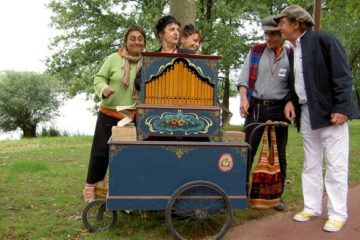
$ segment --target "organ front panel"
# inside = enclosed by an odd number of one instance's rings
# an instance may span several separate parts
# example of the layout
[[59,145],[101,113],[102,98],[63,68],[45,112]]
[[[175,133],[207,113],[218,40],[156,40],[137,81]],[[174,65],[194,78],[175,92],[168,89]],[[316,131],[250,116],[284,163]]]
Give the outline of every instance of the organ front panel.
[[142,140],[167,139],[172,138],[178,140],[188,139],[199,141],[219,141],[221,134],[220,118],[221,110],[218,105],[217,98],[217,79],[219,56],[179,54],[142,53],[143,59],[143,65],[141,75],[141,84],[140,101],[136,108],[137,110],[136,117],[137,139]]

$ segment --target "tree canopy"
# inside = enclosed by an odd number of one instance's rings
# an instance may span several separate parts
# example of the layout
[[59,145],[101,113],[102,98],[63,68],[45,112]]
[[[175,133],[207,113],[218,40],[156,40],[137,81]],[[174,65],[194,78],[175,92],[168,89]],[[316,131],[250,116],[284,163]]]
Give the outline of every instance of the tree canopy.
[[[158,48],[159,44],[154,34],[154,27],[158,18],[169,12],[169,2],[165,0],[111,0],[107,1],[95,0],[62,1],[52,0],[47,6],[54,12],[51,21],[53,27],[61,31],[51,44],[54,53],[47,61],[48,71],[59,79],[69,94],[74,95],[80,92],[93,93],[93,77],[106,56],[114,52],[122,45],[124,29],[131,24],[137,24],[143,27],[147,33],[147,50],[152,51]],[[203,54],[214,54],[223,56],[220,66],[223,82],[222,103],[228,107],[228,99],[235,91],[231,80],[236,80],[231,75],[232,70],[240,68],[251,45],[263,37],[257,31],[261,19],[267,15],[277,14],[286,6],[293,3],[301,5],[312,14],[314,1],[287,0],[196,0],[196,20],[195,24],[202,32],[205,38],[202,48]],[[357,23],[360,7],[358,1],[352,0],[337,1],[333,0],[323,0],[322,29],[335,33],[344,45],[352,67],[357,88],[359,88],[359,66],[360,46],[358,42],[360,27]]]
[[[154,51],[159,45],[153,33],[157,19],[168,11],[168,1],[160,0],[131,1],[123,0],[101,1],[92,0],[62,1],[52,0],[48,6],[53,12],[51,19],[53,27],[61,31],[51,44],[54,54],[47,60],[47,65],[50,72],[57,75],[73,95],[80,91],[92,92],[92,82],[94,74],[105,57],[119,48],[122,43],[122,33],[128,25],[136,23],[143,27],[147,31],[148,39],[147,51]],[[196,2],[197,27],[202,31],[205,38],[203,46],[203,53],[223,55],[221,66],[223,71],[232,68],[238,68],[242,62],[252,42],[257,39],[256,32],[253,26],[264,16],[269,14],[275,8],[283,7],[286,1],[268,1],[255,0],[251,2],[244,0],[235,1],[221,0],[201,0]]]
[[23,137],[36,137],[36,130],[39,123],[48,121],[57,115],[56,111],[60,105],[60,103],[56,89],[56,84],[49,75],[30,72],[18,72],[10,71],[0,76],[0,128],[4,131],[12,131],[20,128],[23,132]]
[[[127,26],[135,23],[143,27],[147,33],[147,48],[149,52],[158,48],[159,44],[154,34],[154,27],[158,19],[163,15],[168,13],[169,5],[168,1],[162,0],[138,0],[132,1],[120,0],[104,1],[90,0],[64,1],[52,0],[48,6],[53,11],[52,26],[61,32],[51,44],[54,54],[48,59],[47,64],[50,73],[55,74],[71,95],[84,91],[89,93],[93,92],[92,84],[94,75],[105,57],[119,48],[122,43],[122,33]],[[202,32],[205,37],[202,49],[203,54],[214,54],[223,56],[220,64],[220,68],[223,81],[222,103],[227,109],[229,104],[228,100],[230,95],[234,94],[237,90],[230,91],[231,87],[230,75],[231,71],[240,67],[252,43],[258,39],[257,26],[262,17],[273,13],[287,5],[285,0],[254,0],[250,2],[246,0],[233,1],[229,0],[198,0],[196,4],[196,25]]]
[[360,11],[360,1],[348,0],[339,1],[333,0],[328,0],[324,6],[323,11],[323,17],[322,26],[325,31],[330,32],[337,36],[342,43],[346,52],[353,75],[354,79],[354,83],[356,98],[357,98],[358,106],[360,106],[360,37],[360,21],[359,17]]
[[[105,57],[122,46],[123,38],[123,33],[127,26],[137,23],[148,31],[154,24],[154,16],[160,16],[164,7],[166,1],[158,0],[133,1],[117,0],[106,1],[94,0],[64,1],[53,0],[47,6],[55,13],[51,18],[51,26],[61,31],[59,35],[55,37],[49,47],[55,52],[47,61],[47,66],[50,73],[55,75],[63,84],[70,95],[74,95],[79,92],[93,92],[93,78]],[[153,46],[153,41],[149,38],[148,46]],[[144,12],[148,14],[140,14]]]

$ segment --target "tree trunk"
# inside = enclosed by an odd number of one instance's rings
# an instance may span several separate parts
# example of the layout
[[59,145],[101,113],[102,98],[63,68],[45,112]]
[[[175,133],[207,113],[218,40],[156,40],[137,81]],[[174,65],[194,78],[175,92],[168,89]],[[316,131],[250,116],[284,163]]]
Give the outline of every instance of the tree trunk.
[[314,29],[315,31],[319,31],[320,30],[321,16],[321,7],[322,1],[320,0],[314,0],[314,9],[313,16],[315,23]]
[[195,0],[171,0],[170,3],[170,12],[169,14],[173,16],[181,23],[182,27],[190,23],[195,23]]
[[222,103],[221,108],[222,106],[222,126],[223,128],[228,126],[230,121],[233,114],[230,112],[229,107],[230,86],[230,71],[228,68],[225,73],[223,92],[223,96]]
[[36,130],[37,126],[35,125],[32,125],[24,127],[21,128],[23,132],[23,138],[29,138],[36,137]]
[[[199,3],[200,7],[199,8],[199,14],[198,14],[200,21],[205,22],[207,23],[200,29],[202,33],[205,37],[207,42],[211,42],[213,38],[213,26],[212,15],[213,17],[212,11],[214,2],[213,1],[215,0],[200,0]],[[211,54],[211,47],[207,44],[203,44],[201,50],[203,55],[204,54]]]

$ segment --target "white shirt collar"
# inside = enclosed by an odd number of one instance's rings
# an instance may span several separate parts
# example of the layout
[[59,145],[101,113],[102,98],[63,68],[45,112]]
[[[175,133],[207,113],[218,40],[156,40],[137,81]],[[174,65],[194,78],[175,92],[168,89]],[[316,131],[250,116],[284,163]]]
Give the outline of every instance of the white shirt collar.
[[307,30],[303,32],[295,42],[295,43],[294,47],[302,45],[300,44],[301,42],[300,41],[302,36],[307,32]]

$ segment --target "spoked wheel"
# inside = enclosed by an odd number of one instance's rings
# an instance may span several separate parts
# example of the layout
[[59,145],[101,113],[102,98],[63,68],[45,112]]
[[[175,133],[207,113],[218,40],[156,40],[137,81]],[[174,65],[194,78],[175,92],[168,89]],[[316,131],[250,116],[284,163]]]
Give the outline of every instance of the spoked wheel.
[[96,232],[101,231],[112,228],[115,224],[117,219],[117,215],[116,211],[110,211],[106,209],[106,201],[104,200],[95,200],[95,201],[88,203],[84,210],[83,209],[82,218],[83,222],[87,229],[91,232]]
[[230,227],[232,219],[232,209],[231,202],[223,190],[217,185],[213,183],[205,181],[194,181],[183,185],[174,192],[169,201],[166,210],[166,222],[169,230],[175,239],[183,240],[202,239],[221,239]]

